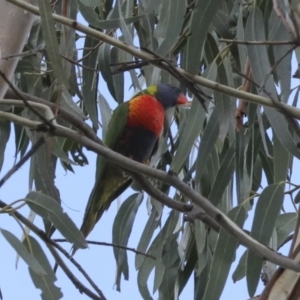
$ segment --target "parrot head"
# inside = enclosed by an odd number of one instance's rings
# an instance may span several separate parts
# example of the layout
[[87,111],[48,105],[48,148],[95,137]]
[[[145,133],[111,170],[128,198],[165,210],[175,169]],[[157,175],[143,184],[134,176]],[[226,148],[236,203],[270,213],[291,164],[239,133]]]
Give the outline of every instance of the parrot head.
[[163,106],[165,110],[166,110],[177,105],[181,105],[188,104],[188,101],[186,97],[182,92],[180,88],[173,86],[169,84],[157,84],[159,85],[154,85],[147,88],[146,92],[150,94],[156,98]]

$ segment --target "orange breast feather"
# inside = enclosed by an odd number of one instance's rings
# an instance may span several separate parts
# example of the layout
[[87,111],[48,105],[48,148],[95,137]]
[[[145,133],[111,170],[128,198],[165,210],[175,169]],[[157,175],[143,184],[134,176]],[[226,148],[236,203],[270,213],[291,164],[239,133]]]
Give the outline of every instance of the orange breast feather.
[[134,127],[136,126],[145,128],[153,132],[156,136],[160,136],[163,130],[165,113],[162,104],[153,97],[149,95],[141,95],[129,101],[129,112],[127,120],[127,125]]

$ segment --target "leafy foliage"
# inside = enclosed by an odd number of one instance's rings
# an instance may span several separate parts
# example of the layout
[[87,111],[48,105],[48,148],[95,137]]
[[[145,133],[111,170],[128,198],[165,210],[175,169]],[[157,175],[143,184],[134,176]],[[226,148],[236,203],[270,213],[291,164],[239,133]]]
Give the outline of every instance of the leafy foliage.
[[[176,109],[171,124],[167,125],[156,156],[151,165],[162,171],[171,171],[231,219],[238,227],[243,228],[249,212],[254,214],[249,235],[265,246],[270,246],[276,251],[287,242],[296,225],[296,213],[286,208],[286,202],[299,203],[299,183],[294,181],[293,158],[300,158],[299,143],[299,130],[294,118],[299,112],[296,108],[300,88],[291,88],[291,59],[295,46],[285,25],[279,19],[271,1],[200,0],[196,1],[167,0],[163,1],[151,0],[96,0],[56,1],[52,4],[48,1],[39,0],[40,21],[33,25],[14,74],[14,81],[24,98],[35,103],[37,98],[45,99],[44,104],[50,106],[59,126],[76,131],[96,142],[96,132],[103,138],[111,115],[111,109],[128,98],[124,91],[129,85],[131,96],[144,86],[164,82],[178,86],[191,97],[190,109]],[[147,202],[149,217],[142,225],[134,222],[140,208],[144,206],[141,193],[134,193],[124,201],[115,217],[112,233],[113,250],[117,265],[116,288],[120,292],[122,275],[128,281],[130,267],[126,251],[115,246],[127,247],[133,226],[144,226],[137,247],[135,262],[138,289],[143,299],[177,299],[189,281],[194,281],[194,299],[221,299],[223,290],[236,257],[240,242],[219,223],[217,228],[199,220],[202,210],[194,217],[165,207],[159,199],[149,196]],[[63,136],[55,136],[55,131],[30,158],[29,187],[36,190],[23,197],[30,209],[43,218],[48,239],[55,227],[63,237],[77,248],[86,248],[86,241],[71,219],[60,207],[61,199],[55,180],[56,167],[59,162],[68,173],[76,165],[84,167],[88,161],[82,152],[84,141],[80,144]],[[41,299],[61,299],[62,293],[48,260],[37,240],[27,234],[22,244],[11,232],[1,229],[2,235],[28,265],[31,277],[36,287],[42,290]],[[5,149],[12,129],[15,133],[15,156],[23,158],[29,145],[35,143],[45,132],[32,130],[14,120],[0,119],[0,171],[5,158]],[[250,298],[256,294],[265,258],[247,248],[232,275],[233,282],[246,278]],[[51,11],[68,18],[87,23],[89,28],[125,43],[123,48],[106,40],[98,40],[92,35],[85,35],[59,22],[52,16]],[[165,182],[154,181],[154,187],[177,202],[191,204],[191,199]],[[41,121],[30,108],[4,104],[0,101],[0,111],[34,121]],[[180,73],[168,72],[167,64],[172,64],[194,75],[201,75],[209,84],[203,87],[190,75],[185,77]],[[207,113],[182,78],[189,78],[192,87],[205,93]],[[156,59],[141,59],[125,49],[131,46],[140,48]],[[234,91],[244,90],[245,99],[234,96]],[[263,105],[259,96],[271,99],[269,106]],[[2,213],[12,213],[8,206],[2,205]],[[107,85],[109,96],[103,94],[102,85]],[[286,106],[293,94],[296,89],[293,103]],[[80,129],[77,123],[85,123],[86,127]],[[149,281],[153,281],[153,290],[149,290]]]

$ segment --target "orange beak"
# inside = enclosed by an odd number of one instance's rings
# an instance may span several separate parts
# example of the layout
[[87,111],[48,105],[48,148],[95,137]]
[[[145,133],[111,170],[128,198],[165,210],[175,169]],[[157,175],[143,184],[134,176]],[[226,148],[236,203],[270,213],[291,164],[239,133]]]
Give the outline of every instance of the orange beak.
[[185,105],[189,103],[188,100],[185,95],[181,93],[178,97],[176,103],[176,105]]

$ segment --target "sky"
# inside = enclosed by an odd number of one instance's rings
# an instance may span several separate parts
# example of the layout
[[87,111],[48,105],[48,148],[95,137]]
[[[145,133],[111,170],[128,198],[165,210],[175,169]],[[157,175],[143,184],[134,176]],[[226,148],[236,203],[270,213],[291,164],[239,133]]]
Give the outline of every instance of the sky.
[[[122,280],[120,293],[115,290],[114,283],[116,268],[112,247],[96,246],[91,245],[89,249],[77,251],[75,258],[82,266],[96,283],[108,299],[120,300],[127,299],[141,299],[136,282],[137,273],[134,268],[135,253],[128,252],[130,271],[129,281]],[[61,195],[63,209],[80,228],[87,200],[94,183],[96,155],[84,149],[84,153],[88,156],[89,164],[83,167],[78,166],[74,167],[75,174],[67,172],[58,164],[55,181]],[[40,290],[36,289],[31,280],[26,263],[20,260],[16,270],[16,253],[0,233],[1,256],[0,263],[0,286],[4,300],[22,299],[40,299]],[[18,171],[12,177],[0,190],[0,199],[8,203],[25,197],[28,192],[28,185],[29,163],[27,163]],[[117,211],[117,201],[115,201],[97,224],[88,239],[105,242],[112,242],[112,224]],[[240,246],[238,250],[236,259],[232,266],[221,300],[248,299],[246,281],[242,280],[234,284],[231,276],[245,248]],[[128,245],[130,247],[136,248],[147,218],[146,201],[144,201],[140,207],[136,218]],[[57,280],[56,285],[60,287],[64,295],[63,299],[89,299],[86,295],[81,295],[60,269],[57,273]],[[15,150],[13,129],[6,149],[4,165],[0,173],[0,179],[11,168],[15,160],[14,156]],[[1,214],[0,219],[0,228],[13,232],[17,237],[21,237],[22,231],[14,219],[6,214]],[[193,299],[193,283],[191,279],[179,299]],[[245,229],[250,229],[254,210],[253,208],[245,224]],[[35,224],[43,228],[41,217],[36,217]],[[74,269],[73,265],[68,264],[75,274],[86,283],[80,274]],[[30,210],[25,206],[21,211],[23,215],[27,216]],[[101,77],[100,83],[101,91],[106,88],[105,83]],[[121,196],[121,200],[125,200],[130,194],[129,190]],[[51,257],[49,251],[43,247],[47,257]],[[151,276],[148,282],[150,291],[152,290]],[[264,289],[261,281],[257,293]],[[107,99],[112,99],[107,92],[103,93]],[[127,99],[131,96],[132,92],[125,92]],[[53,237],[57,238],[62,237],[56,232]],[[299,82],[294,80],[291,86],[295,86]],[[167,218],[167,211],[165,211],[163,218]],[[115,106],[114,101],[109,102]],[[156,293],[154,299],[158,298]],[[68,245],[63,245],[68,249]]]

